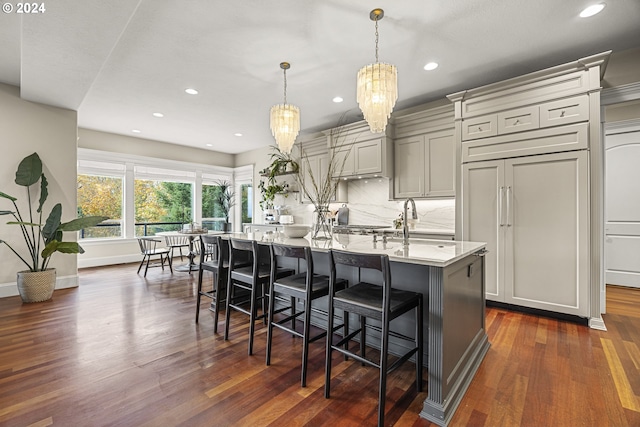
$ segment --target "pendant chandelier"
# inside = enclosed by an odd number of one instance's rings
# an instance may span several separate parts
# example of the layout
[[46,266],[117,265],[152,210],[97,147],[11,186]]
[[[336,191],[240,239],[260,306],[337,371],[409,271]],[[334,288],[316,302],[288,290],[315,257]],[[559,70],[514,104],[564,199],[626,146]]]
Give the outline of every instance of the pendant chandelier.
[[376,63],[367,65],[360,69],[357,75],[357,101],[366,121],[369,124],[371,132],[376,133],[384,132],[389,118],[397,99],[397,69],[394,65],[378,62],[378,21],[383,18],[385,12],[381,9],[375,9],[370,12],[370,19],[375,22],[375,55]]
[[290,68],[290,64],[286,62],[281,62],[280,67],[284,73],[284,103],[273,106],[270,111],[270,128],[280,151],[286,154],[290,154],[300,129],[300,113],[299,108],[293,105],[287,104],[286,93],[287,87],[286,70]]

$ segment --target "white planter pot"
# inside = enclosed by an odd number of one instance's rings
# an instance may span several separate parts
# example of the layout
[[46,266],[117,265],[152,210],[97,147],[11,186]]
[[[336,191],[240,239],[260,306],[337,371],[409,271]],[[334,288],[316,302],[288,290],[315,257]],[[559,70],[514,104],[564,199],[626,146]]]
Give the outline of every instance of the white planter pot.
[[17,273],[17,286],[20,295],[24,303],[39,302],[46,301],[52,298],[53,292],[55,288],[56,280],[56,270],[52,268],[42,271],[35,272],[27,271],[22,271]]

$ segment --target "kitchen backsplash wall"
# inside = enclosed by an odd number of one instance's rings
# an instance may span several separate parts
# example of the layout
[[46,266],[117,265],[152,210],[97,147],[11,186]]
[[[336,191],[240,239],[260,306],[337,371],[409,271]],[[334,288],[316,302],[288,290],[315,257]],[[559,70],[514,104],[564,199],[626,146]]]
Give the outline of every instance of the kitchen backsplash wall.
[[[349,224],[368,225],[384,225],[393,226],[393,220],[398,218],[403,209],[404,200],[392,201],[388,200],[389,190],[389,181],[385,179],[362,179],[348,182],[348,192]],[[455,199],[437,199],[435,200],[416,200],[416,206],[418,213],[419,221],[416,225],[416,229],[428,231],[453,231],[455,227]],[[309,204],[299,204],[297,195],[295,198],[291,197],[283,200],[287,205],[296,223],[310,224],[312,220],[313,206]],[[336,211],[343,204],[338,203],[329,205],[332,211]]]

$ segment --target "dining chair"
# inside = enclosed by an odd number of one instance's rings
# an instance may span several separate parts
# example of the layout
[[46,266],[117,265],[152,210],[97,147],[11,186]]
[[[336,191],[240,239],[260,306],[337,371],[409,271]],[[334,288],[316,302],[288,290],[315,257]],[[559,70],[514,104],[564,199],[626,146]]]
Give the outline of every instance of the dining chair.
[[183,261],[183,254],[182,249],[184,248],[188,249],[190,244],[188,236],[180,235],[165,235],[165,242],[166,246],[170,249],[170,256],[173,264],[174,253],[174,249],[178,249],[180,254],[180,260]]
[[[379,369],[378,426],[384,426],[387,375],[415,354],[416,372],[416,386],[419,393],[422,389],[423,333],[423,294],[393,288],[388,255],[358,253],[335,250],[330,250],[330,266],[328,330],[332,330],[334,309],[339,309],[359,315],[360,321],[359,328],[351,332],[334,345],[332,333],[327,335],[325,378],[325,398],[330,398],[332,352],[337,351],[362,363]],[[337,289],[336,266],[349,267],[377,271],[381,280],[381,285],[361,281],[353,286],[339,290]],[[390,330],[391,321],[414,309],[416,329],[414,338]],[[380,329],[380,357],[377,362],[366,357],[366,338],[367,328]],[[389,365],[389,335],[413,343],[405,353]],[[342,347],[345,343],[359,335],[360,353]],[[379,328],[367,323],[367,318],[374,319],[381,323]]]
[[163,247],[158,248],[157,244],[162,242],[161,240],[149,237],[137,237],[140,249],[143,258],[137,271],[138,275],[146,259],[146,265],[144,273],[145,278],[150,264],[151,257],[156,256],[160,257],[160,265],[164,271],[164,264],[167,260],[171,273],[173,273],[172,266],[172,261],[169,255],[169,248]]

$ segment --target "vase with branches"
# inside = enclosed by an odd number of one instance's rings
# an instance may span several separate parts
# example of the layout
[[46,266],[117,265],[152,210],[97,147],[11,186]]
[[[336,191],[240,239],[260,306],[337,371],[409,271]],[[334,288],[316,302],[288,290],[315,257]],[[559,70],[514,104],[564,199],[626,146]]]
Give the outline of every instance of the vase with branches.
[[313,239],[323,240],[331,238],[331,232],[329,204],[334,198],[340,181],[334,177],[341,175],[349,154],[344,155],[343,147],[356,141],[347,141],[348,131],[345,126],[347,112],[342,115],[337,126],[330,130],[330,138],[327,171],[319,171],[316,177],[314,173],[308,155],[301,149],[301,160],[306,171],[300,170],[296,175],[296,181],[304,195],[314,206],[314,219],[311,234]]

